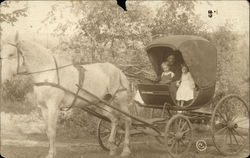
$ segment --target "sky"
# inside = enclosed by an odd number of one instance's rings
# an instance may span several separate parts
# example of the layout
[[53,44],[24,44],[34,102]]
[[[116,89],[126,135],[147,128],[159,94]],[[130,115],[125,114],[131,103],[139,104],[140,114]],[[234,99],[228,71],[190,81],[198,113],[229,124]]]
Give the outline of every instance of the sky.
[[[195,13],[201,17],[201,18],[207,25],[211,30],[215,30],[219,26],[224,25],[228,21],[234,24],[233,30],[238,32],[242,32],[249,31],[249,6],[247,1],[226,1],[209,1],[209,3],[202,1],[197,1],[199,2],[195,7]],[[6,34],[15,32],[15,30],[20,30],[30,32],[35,32],[41,25],[41,21],[45,18],[47,14],[50,10],[52,5],[59,2],[53,1],[28,1],[23,3],[28,3],[29,8],[28,13],[28,17],[22,18],[21,17],[14,27],[7,25],[2,25],[3,30]],[[162,1],[148,1],[150,0],[144,2],[148,5],[155,11],[162,6]],[[212,10],[218,12],[211,18],[209,18],[207,11]],[[48,27],[44,32],[45,33],[51,32],[53,30]],[[64,1],[60,1],[60,4],[68,3]],[[128,12],[129,10],[129,0],[127,3]]]

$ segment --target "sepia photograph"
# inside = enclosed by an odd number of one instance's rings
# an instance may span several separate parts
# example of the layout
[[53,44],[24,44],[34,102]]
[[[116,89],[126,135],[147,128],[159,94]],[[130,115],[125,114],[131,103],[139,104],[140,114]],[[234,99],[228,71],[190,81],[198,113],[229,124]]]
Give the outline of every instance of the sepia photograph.
[[7,158],[184,158],[246,158],[250,155],[249,135],[249,1],[220,0],[216,1],[204,0],[68,0],[21,0],[7,0],[1,2],[0,11],[0,142],[0,157]]

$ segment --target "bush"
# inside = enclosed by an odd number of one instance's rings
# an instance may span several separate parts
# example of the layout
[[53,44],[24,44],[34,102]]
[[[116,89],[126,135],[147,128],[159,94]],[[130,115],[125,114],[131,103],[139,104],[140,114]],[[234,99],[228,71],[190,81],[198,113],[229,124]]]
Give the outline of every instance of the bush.
[[91,116],[85,112],[76,108],[74,108],[69,111],[61,112],[60,113],[58,120],[59,127],[62,133],[64,133],[70,137],[73,138],[78,138],[86,136],[87,134],[94,135],[96,134],[96,130],[97,122],[98,119],[93,116]]
[[8,113],[23,114],[27,114],[31,112],[31,111],[35,109],[35,105],[34,107],[35,102],[34,97],[32,91],[33,89],[32,80],[31,78],[26,76],[24,77],[22,77],[18,76],[18,77],[8,81],[3,84],[3,89],[2,98],[3,98],[2,102],[1,111],[7,112]]

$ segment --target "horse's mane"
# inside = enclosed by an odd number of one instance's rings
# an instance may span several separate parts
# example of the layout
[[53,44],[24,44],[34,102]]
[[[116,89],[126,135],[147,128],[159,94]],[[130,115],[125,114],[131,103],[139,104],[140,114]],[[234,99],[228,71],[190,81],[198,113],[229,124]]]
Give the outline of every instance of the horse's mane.
[[[23,49],[24,52],[26,56],[34,56],[37,58],[33,58],[39,62],[43,62],[42,61],[38,61],[43,59],[47,60],[51,60],[53,55],[54,56],[55,56],[58,61],[58,64],[63,65],[67,64],[72,63],[71,56],[69,53],[63,52],[59,50],[58,51],[54,51],[52,52],[51,48],[46,48],[46,47],[43,42],[42,43],[40,37],[38,37],[32,38],[24,36],[22,33],[21,35],[18,41],[19,41],[21,49]],[[15,43],[15,38],[13,35],[9,34],[9,35],[2,36],[1,43],[2,47],[4,45],[8,45],[8,43],[16,44]],[[36,39],[38,40],[35,40]]]
[[26,40],[22,40],[21,43],[23,44],[21,44],[24,50],[27,51],[27,54],[30,55],[38,57],[35,59],[42,60],[40,59],[51,60],[53,55],[56,59],[59,65],[65,65],[73,62],[68,54],[61,53],[63,52],[58,53],[54,53],[49,49],[45,47],[41,44],[36,42]]
[[49,55],[51,54],[51,51],[40,44],[39,44],[36,42],[25,40],[21,40],[20,43],[21,48],[25,49],[26,51],[35,52],[38,54],[42,54]]

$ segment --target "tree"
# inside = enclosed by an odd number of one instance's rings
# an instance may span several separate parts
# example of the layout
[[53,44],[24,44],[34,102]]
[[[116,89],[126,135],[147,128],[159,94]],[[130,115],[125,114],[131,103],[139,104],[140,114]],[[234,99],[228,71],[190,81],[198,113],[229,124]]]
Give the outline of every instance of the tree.
[[[28,15],[26,13],[28,8],[27,7],[23,7],[19,9],[12,9],[11,6],[13,7],[13,2],[11,1],[5,1],[1,3],[0,10],[1,8],[0,17],[0,22],[1,24],[5,23],[9,24],[14,25],[15,22],[17,22],[19,17],[24,17]],[[0,34],[1,36],[2,29],[0,26]],[[15,3],[17,3],[16,1]]]
[[[121,8],[117,7],[117,4],[111,1],[106,2],[102,1],[84,2],[77,2],[79,1],[64,6],[63,8],[72,7],[71,12],[78,20],[69,22],[68,19],[65,23],[60,22],[55,30],[56,37],[61,37],[61,42],[60,47],[68,52],[72,52],[72,54],[80,54],[84,62],[101,62],[108,61],[116,64],[117,63],[123,64],[134,63],[138,64],[138,61],[146,65],[147,58],[144,51],[146,43],[150,40],[151,34],[149,27],[153,20],[153,17],[150,17],[150,10],[140,2],[135,2],[131,3],[129,12],[124,12]],[[57,7],[53,7],[46,20],[47,23],[53,21],[60,11],[63,10],[61,6],[57,5]],[[69,33],[71,29],[73,32]],[[69,37],[68,33],[71,34]]]
[[152,26],[152,32],[153,36],[162,35],[171,35],[169,34],[175,35],[182,34],[191,35],[195,35],[199,34],[199,31],[201,31],[203,27],[203,23],[195,13],[194,10],[195,4],[198,2],[194,1],[186,1],[184,0],[178,1],[170,0],[172,1],[168,1],[164,2],[164,4],[159,10],[155,18],[155,22]]

